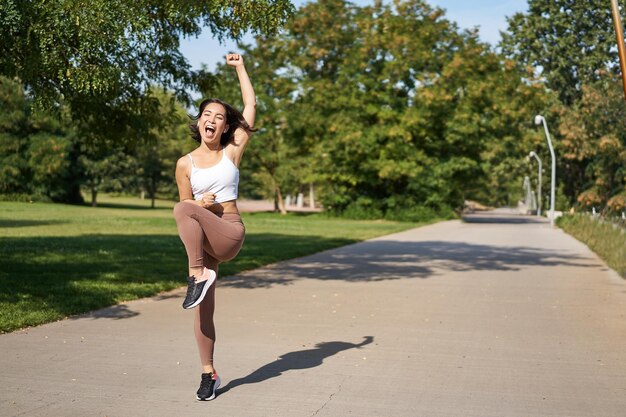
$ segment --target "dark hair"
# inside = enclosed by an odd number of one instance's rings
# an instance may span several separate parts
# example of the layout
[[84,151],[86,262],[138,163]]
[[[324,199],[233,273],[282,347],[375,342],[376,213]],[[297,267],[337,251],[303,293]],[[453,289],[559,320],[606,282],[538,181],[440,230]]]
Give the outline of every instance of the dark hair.
[[226,124],[230,126],[227,132],[223,132],[220,141],[220,145],[225,145],[233,139],[233,134],[238,128],[242,128],[249,132],[254,132],[258,129],[251,128],[241,112],[223,101],[215,98],[209,98],[201,102],[198,114],[195,116],[189,114],[188,117],[194,121],[194,123],[189,124],[192,138],[197,142],[201,143],[201,135],[197,123],[207,105],[213,103],[217,103],[223,106],[226,111]]

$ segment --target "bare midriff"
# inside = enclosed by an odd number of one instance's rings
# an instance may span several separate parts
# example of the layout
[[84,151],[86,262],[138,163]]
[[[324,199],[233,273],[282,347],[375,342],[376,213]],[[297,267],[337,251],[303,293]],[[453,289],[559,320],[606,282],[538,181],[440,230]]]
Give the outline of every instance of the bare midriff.
[[230,200],[232,201],[228,201],[220,203],[216,203],[210,206],[209,209],[212,212],[218,215],[229,214],[239,214],[238,208],[235,200]]

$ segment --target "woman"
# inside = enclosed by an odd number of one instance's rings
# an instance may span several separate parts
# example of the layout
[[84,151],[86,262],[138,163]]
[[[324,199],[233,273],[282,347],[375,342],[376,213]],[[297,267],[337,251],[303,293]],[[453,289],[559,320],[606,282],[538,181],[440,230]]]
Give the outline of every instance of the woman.
[[217,99],[207,99],[200,104],[199,112],[190,126],[193,138],[201,144],[195,150],[179,159],[176,166],[176,177],[180,201],[173,209],[179,234],[188,255],[189,271],[187,294],[182,307],[188,309],[196,307],[194,329],[203,370],[200,387],[195,398],[199,400],[214,400],[220,381],[213,364],[213,356],[215,340],[215,328],[213,320],[215,296],[215,282],[219,263],[234,258],[238,253],[243,243],[245,231],[236,203],[239,177],[238,167],[253,129],[256,112],[256,98],[241,55],[227,54],[226,64],[235,68],[240,85],[244,106],[243,113]]

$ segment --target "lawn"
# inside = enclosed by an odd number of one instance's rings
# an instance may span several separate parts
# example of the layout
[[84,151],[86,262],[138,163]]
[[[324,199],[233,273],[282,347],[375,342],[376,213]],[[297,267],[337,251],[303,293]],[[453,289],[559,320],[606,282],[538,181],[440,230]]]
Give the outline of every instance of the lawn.
[[[158,201],[155,209],[149,208],[149,202],[131,198],[114,198],[103,196],[98,207],[35,203],[0,202],[0,333],[64,318],[73,315],[170,290],[185,285],[186,259],[184,248],[178,237],[171,210],[174,202]],[[285,216],[272,213],[248,213],[243,215],[247,233],[243,249],[236,259],[220,266],[220,275],[229,275],[278,261],[301,256],[417,226],[417,224],[383,221],[359,221],[331,218],[318,214],[292,214]]]

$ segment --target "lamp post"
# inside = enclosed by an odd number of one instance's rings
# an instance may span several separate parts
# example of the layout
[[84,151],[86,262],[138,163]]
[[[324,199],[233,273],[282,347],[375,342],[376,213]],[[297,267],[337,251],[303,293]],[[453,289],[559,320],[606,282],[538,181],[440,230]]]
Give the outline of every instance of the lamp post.
[[537,202],[537,216],[541,216],[541,196],[542,174],[542,161],[534,151],[529,152],[529,158],[533,157],[537,160],[538,164],[538,181]]
[[554,226],[555,218],[554,212],[555,200],[555,193],[556,171],[556,166],[555,155],[547,125],[546,121],[544,117],[540,115],[536,115],[534,119],[535,124],[538,125],[543,124],[551,156],[551,188],[550,207],[550,211],[549,215],[550,221],[551,226]]

